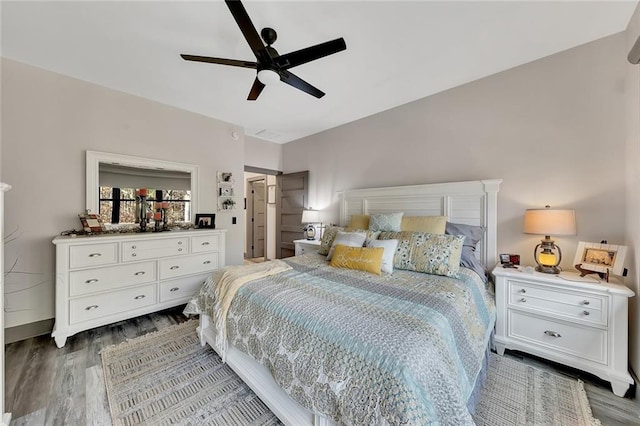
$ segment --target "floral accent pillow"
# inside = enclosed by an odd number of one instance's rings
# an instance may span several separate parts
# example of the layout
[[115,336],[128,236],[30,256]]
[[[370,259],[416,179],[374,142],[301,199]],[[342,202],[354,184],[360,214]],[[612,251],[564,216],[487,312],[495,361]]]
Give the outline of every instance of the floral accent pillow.
[[344,230],[344,228],[333,226],[328,226],[325,230],[322,236],[320,247],[317,252],[318,254],[323,255],[328,255],[329,251],[338,232]]
[[369,222],[369,230],[374,231],[401,231],[402,218],[404,214],[402,211],[398,213],[380,214],[371,214]]
[[452,277],[457,277],[460,267],[460,260],[465,237],[461,236],[442,234],[433,234],[421,232],[382,232],[378,239],[383,240],[395,239],[399,240],[394,260],[394,268]]

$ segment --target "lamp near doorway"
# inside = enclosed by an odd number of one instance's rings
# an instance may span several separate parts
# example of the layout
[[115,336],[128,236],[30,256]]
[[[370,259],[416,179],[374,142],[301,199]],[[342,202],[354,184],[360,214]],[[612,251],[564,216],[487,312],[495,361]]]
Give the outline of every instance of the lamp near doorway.
[[536,270],[544,273],[557,274],[561,271],[558,267],[562,259],[562,253],[559,247],[551,239],[550,235],[576,235],[575,211],[571,210],[551,209],[548,205],[543,209],[527,209],[524,218],[524,233],[533,234],[546,235],[534,249],[534,257],[537,264]]
[[319,211],[311,209],[305,209],[302,213],[301,223],[308,225],[304,229],[304,234],[307,240],[314,240],[316,235],[316,230],[313,224],[315,223],[319,223]]

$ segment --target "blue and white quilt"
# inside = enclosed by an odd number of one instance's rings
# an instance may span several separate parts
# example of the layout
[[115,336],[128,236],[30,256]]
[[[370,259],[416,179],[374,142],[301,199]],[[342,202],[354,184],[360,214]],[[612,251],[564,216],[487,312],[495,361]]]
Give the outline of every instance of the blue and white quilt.
[[[322,255],[309,254],[284,260],[292,269],[249,282],[238,290],[229,308],[226,323],[228,342],[254,358],[269,369],[277,383],[296,401],[310,410],[345,424],[472,425],[473,421],[466,406],[482,367],[486,348],[495,319],[494,295],[473,271],[461,267],[460,278],[452,278],[400,270],[378,276],[364,272],[330,267]],[[216,283],[212,280],[201,289],[193,304],[200,310],[215,319]]]

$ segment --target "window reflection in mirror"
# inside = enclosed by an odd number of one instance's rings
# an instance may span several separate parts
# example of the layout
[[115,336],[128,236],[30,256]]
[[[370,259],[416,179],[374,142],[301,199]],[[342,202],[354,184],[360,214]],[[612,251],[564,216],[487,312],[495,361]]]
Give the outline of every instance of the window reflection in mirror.
[[[107,186],[100,186],[99,213],[103,223],[120,224],[126,224],[139,223],[139,216],[136,215],[136,207],[135,192],[137,188],[122,188]],[[191,192],[188,190],[181,190],[159,189],[149,188],[147,192],[151,195],[146,199],[150,203],[168,201],[168,208],[166,212],[168,223],[183,222],[188,222],[191,215]]]

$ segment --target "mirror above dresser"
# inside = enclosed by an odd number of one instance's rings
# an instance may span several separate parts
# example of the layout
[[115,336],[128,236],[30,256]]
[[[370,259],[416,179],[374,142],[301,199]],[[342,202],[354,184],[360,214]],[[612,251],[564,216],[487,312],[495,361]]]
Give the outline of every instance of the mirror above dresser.
[[[173,201],[175,206],[182,205],[182,217],[175,220],[193,222],[194,215],[198,210],[198,165],[118,154],[93,151],[87,150],[86,155],[86,209],[102,216],[105,223],[132,223],[124,214],[120,215],[122,220],[107,220],[111,215],[111,210],[113,203],[110,199],[121,199],[124,207],[134,197],[133,191],[140,188],[153,189],[155,194],[177,194],[177,198],[149,198],[158,201]],[[116,192],[111,188],[118,188]],[[107,215],[104,210],[109,210]]]

